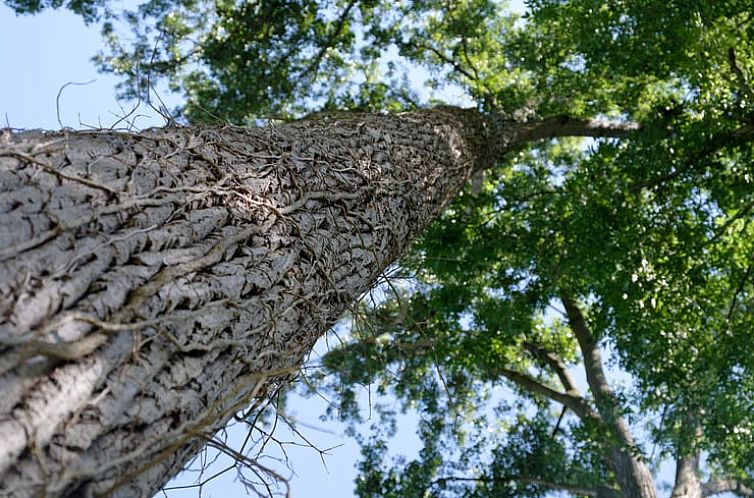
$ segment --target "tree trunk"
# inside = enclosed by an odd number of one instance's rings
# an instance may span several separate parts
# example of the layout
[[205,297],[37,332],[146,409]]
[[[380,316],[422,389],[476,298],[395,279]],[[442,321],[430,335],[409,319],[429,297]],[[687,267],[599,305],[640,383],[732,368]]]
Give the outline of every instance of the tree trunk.
[[699,476],[699,455],[697,455],[682,457],[677,459],[676,464],[676,476],[671,498],[703,498],[702,487]]
[[585,317],[577,304],[566,292],[561,292],[561,300],[567,315],[570,327],[576,337],[583,359],[587,382],[594,397],[598,418],[594,421],[603,426],[615,441],[606,451],[606,462],[614,474],[621,491],[621,496],[625,498],[656,498],[656,487],[650,470],[637,452],[629,426],[622,414],[605,374],[601,357],[601,350],[596,339],[587,325]]
[[620,496],[623,498],[657,498],[656,489],[653,477],[647,465],[636,456],[631,454],[627,448],[610,448],[608,451],[607,461],[610,468],[615,474],[616,481],[620,487]]
[[623,136],[631,128],[563,119],[517,125],[485,118],[476,112],[447,108],[395,116],[361,115],[257,129],[223,128],[170,128],[137,134],[108,132],[4,133],[0,138],[0,439],[0,496],[152,496],[233,415],[293,375],[316,341],[457,193],[469,176],[521,141],[564,134]]

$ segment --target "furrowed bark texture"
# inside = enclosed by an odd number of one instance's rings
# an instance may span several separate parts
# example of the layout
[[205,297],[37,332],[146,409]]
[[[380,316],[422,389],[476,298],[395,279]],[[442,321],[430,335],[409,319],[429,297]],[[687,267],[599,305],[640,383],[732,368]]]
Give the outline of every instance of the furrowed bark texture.
[[217,128],[171,128],[135,134],[110,132],[4,133],[0,138],[0,496],[151,496],[236,412],[295,374],[315,342],[457,193],[474,169],[485,167],[517,141],[587,130],[576,121],[550,121],[539,131],[530,123],[517,139],[516,128],[469,111],[447,108],[395,116],[355,115],[330,121],[309,121],[261,129]]
[[446,109],[397,117],[361,115],[335,121],[311,121],[262,129],[163,129],[140,134],[106,133],[4,134],[0,148],[0,476],[0,496],[151,496],[201,445],[196,436],[210,435],[254,398],[295,372],[317,339],[455,195],[473,169],[489,158],[482,121],[475,113]]

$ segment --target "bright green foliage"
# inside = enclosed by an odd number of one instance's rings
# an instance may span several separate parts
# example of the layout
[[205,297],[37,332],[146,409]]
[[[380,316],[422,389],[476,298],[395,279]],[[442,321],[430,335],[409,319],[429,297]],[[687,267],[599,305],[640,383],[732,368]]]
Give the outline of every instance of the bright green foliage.
[[172,89],[184,93],[187,103],[181,112],[191,121],[219,121],[245,123],[259,119],[299,117],[314,109],[337,110],[396,110],[413,107],[415,96],[392,62],[381,67],[380,58],[389,43],[389,34],[382,31],[383,15],[397,16],[379,2],[348,0],[325,2],[298,0],[247,2],[188,0],[152,0],[123,16],[136,34],[135,42],[127,43],[116,32],[110,22],[104,26],[110,49],[98,57],[101,68],[128,76],[121,89],[126,96],[146,98],[153,83],[162,78],[168,78]]
[[[754,487],[754,148],[754,22],[750,0],[708,1],[532,0],[523,19],[493,0],[331,0],[230,1],[150,0],[134,12],[118,14],[138,35],[128,44],[114,17],[96,2],[70,4],[91,19],[100,12],[109,49],[99,60],[104,69],[125,75],[123,92],[145,98],[151,85],[164,78],[185,97],[184,120],[247,123],[263,118],[291,118],[315,111],[394,111],[438,102],[444,89],[458,102],[525,120],[563,114],[587,117],[604,116],[637,121],[643,128],[631,140],[559,141],[533,144],[500,161],[479,186],[469,188],[428,231],[401,264],[400,273],[410,278],[377,307],[366,303],[354,314],[350,341],[325,356],[321,387],[337,395],[338,405],[331,415],[358,422],[360,387],[369,384],[419,412],[422,449],[417,459],[390,461],[386,441],[394,434],[394,413],[383,407],[374,435],[361,439],[363,454],[356,490],[361,497],[467,496],[476,498],[544,495],[557,486],[579,496],[584,489],[616,490],[615,476],[604,457],[621,442],[607,424],[581,417],[511,376],[517,372],[539,386],[562,392],[565,386],[543,354],[556,358],[578,378],[583,357],[573,326],[563,315],[563,295],[575,300],[613,373],[609,402],[599,402],[581,386],[586,402],[606,419],[624,417],[638,442],[625,451],[652,464],[704,452],[707,478],[730,478]],[[36,12],[47,4],[8,0],[19,12]]]

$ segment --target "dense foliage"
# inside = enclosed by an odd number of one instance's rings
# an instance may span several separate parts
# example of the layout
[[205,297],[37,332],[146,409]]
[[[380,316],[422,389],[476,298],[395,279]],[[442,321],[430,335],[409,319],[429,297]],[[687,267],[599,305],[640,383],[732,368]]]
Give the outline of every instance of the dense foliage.
[[[123,74],[123,93],[147,98],[155,81],[166,80],[187,99],[179,115],[189,122],[222,120],[236,123],[351,110],[393,111],[441,102],[472,104],[484,112],[502,112],[522,120],[556,115],[607,116],[640,122],[643,129],[630,140],[559,141],[534,144],[505,159],[467,190],[419,242],[397,272],[408,280],[395,282],[380,305],[366,303],[354,312],[350,340],[326,356],[320,387],[335,394],[340,403],[332,415],[358,422],[360,388],[370,383],[422,414],[419,430],[424,446],[415,461],[386,459],[393,415],[387,408],[373,437],[364,439],[357,493],[362,497],[463,496],[476,497],[539,496],[557,488],[575,495],[607,496],[621,488],[607,454],[620,447],[637,462],[695,459],[697,478],[707,481],[706,495],[730,482],[729,490],[750,497],[754,482],[754,337],[752,301],[754,270],[754,170],[752,166],[754,127],[754,27],[750,1],[532,0],[522,18],[493,0],[313,1],[149,0],[133,12],[113,13],[113,5],[81,1],[68,6],[102,23],[110,48],[98,57],[103,69]],[[593,383],[598,363],[588,361],[600,352],[607,365],[607,384]],[[18,11],[35,12],[48,4],[8,0]],[[125,21],[137,34],[130,44],[119,30]],[[621,420],[629,427],[629,441],[619,430]]]

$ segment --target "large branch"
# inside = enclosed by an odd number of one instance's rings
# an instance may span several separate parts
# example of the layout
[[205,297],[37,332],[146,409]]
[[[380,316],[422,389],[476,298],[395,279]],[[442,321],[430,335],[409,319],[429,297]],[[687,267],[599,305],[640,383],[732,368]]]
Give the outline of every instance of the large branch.
[[632,122],[593,119],[589,120],[574,118],[566,116],[559,116],[538,121],[526,122],[516,127],[515,143],[523,143],[536,140],[566,136],[596,137],[628,138],[641,128],[638,123]]
[[597,342],[587,325],[583,314],[578,306],[565,291],[561,296],[561,301],[564,306],[570,327],[576,337],[583,359],[587,382],[592,393],[601,416],[608,422],[624,444],[633,445],[633,439],[616,403],[615,399],[604,371],[601,356],[601,351]]
[[600,349],[597,341],[588,327],[584,316],[576,303],[567,292],[561,292],[561,301],[564,306],[570,327],[576,337],[583,359],[587,382],[594,397],[597,411],[606,425],[604,426],[618,439],[618,444],[610,444],[607,460],[611,468],[615,473],[623,494],[628,497],[643,498],[655,498],[656,491],[651,473],[645,464],[633,454],[635,447],[629,427],[621,413],[621,409],[611,390],[603,368]]
[[674,485],[671,494],[671,498],[702,498],[703,492],[699,477],[699,455],[697,451],[696,455],[684,456],[676,459],[676,472]]
[[596,417],[597,415],[588,405],[583,398],[572,393],[564,393],[551,388],[539,382],[530,376],[514,370],[505,368],[498,368],[495,372],[511,381],[526,391],[542,395],[571,409],[579,418]]
[[554,371],[560,380],[563,387],[566,392],[577,396],[581,396],[578,387],[567,369],[567,367],[556,354],[545,348],[532,343],[526,342],[524,348],[543,362]]
[[754,489],[734,479],[723,478],[721,479],[716,479],[702,484],[702,496],[707,497],[729,492],[743,498],[749,498],[754,497]]

